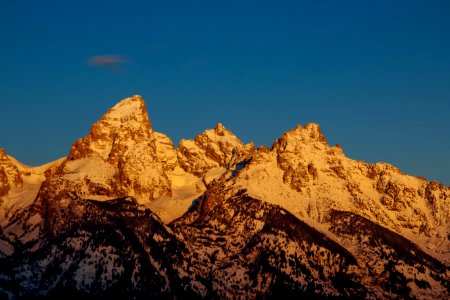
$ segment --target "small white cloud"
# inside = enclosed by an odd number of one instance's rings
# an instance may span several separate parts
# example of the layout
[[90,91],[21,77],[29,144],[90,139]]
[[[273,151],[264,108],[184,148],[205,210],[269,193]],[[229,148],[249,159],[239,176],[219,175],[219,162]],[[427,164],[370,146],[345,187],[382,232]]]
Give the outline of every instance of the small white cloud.
[[88,64],[94,67],[108,69],[116,71],[120,71],[123,64],[127,63],[127,61],[124,56],[118,55],[100,55],[98,56],[91,56],[88,61]]

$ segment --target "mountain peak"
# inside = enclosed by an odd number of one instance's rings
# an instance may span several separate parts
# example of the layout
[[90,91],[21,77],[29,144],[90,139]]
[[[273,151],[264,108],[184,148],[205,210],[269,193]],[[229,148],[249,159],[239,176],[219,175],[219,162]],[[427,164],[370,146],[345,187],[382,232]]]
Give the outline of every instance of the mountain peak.
[[116,130],[118,129],[123,130],[127,128],[134,131],[140,131],[142,128],[146,131],[151,131],[152,127],[150,121],[147,111],[145,102],[141,96],[137,95],[123,99],[105,113],[97,123],[92,127],[91,134],[94,133],[93,130],[101,127],[107,130]]
[[0,293],[25,298],[37,296],[55,298],[67,292],[103,298],[116,292],[119,285],[127,294],[120,297],[145,297],[174,298],[180,296],[229,298],[237,294],[247,298],[272,298],[286,294],[299,298],[313,296],[320,298],[449,298],[450,229],[450,189],[440,184],[404,174],[394,167],[385,163],[370,164],[347,158],[339,146],[329,146],[317,124],[300,125],[282,134],[271,149],[245,144],[220,123],[190,140],[181,140],[177,150],[168,136],[153,131],[142,97],[135,96],[122,100],[109,110],[93,125],[89,134],[75,143],[68,158],[41,170],[39,174],[31,172],[0,148],[0,266],[6,264],[12,267],[0,268]]
[[219,122],[219,124],[218,122],[214,128],[214,132],[218,135],[222,136],[224,135],[226,130],[228,130],[222,125],[223,124]]
[[250,143],[246,145],[235,136],[231,131],[227,129],[219,122],[213,129],[207,130],[196,136],[194,140],[181,140],[178,149],[178,159],[181,166],[184,170],[197,176],[204,176],[210,170],[218,167],[227,168],[232,160],[241,160],[248,156],[254,149],[254,145]]
[[141,96],[136,95],[132,97],[122,100],[104,114],[91,128],[89,135],[84,138],[78,140],[72,147],[69,158],[74,159],[91,155],[96,154],[106,160],[111,159],[111,155],[117,152],[118,149],[122,154],[127,146],[138,143],[146,143],[153,140],[151,123],[147,112],[145,103]]
[[304,128],[302,125],[298,124],[295,128],[287,132],[286,134],[292,135],[297,137],[304,142],[319,142],[326,143],[326,140],[320,128],[320,125],[315,123],[307,123]]
[[[86,177],[92,186],[96,183],[96,188],[90,188],[91,195],[98,194],[99,189],[104,194],[120,196],[124,194],[138,198],[144,202],[161,196],[170,194],[170,183],[163,170],[165,163],[158,160],[155,138],[144,101],[141,96],[134,96],[123,100],[109,110],[92,126],[89,134],[85,137],[76,141],[73,145],[67,160],[62,166],[61,175],[72,172],[78,174],[77,182]],[[105,171],[102,173],[91,166],[93,161],[97,164],[103,166]]]
[[140,95],[135,95],[124,99],[119,102],[104,115],[113,118],[117,118],[121,119],[130,117],[137,114],[146,114],[146,108],[145,103],[143,99]]

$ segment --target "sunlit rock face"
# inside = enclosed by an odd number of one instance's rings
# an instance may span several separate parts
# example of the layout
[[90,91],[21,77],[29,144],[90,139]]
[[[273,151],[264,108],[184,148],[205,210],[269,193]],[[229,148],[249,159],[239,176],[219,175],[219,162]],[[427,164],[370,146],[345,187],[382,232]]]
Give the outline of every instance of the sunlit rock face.
[[178,165],[177,152],[171,139],[166,135],[162,133],[156,132],[152,132],[155,140],[156,152],[156,158],[162,165],[164,170],[169,171],[175,169]]
[[141,202],[150,201],[165,195],[171,196],[170,182],[164,171],[173,167],[174,161],[159,159],[157,143],[161,140],[161,136],[153,132],[144,101],[139,95],[123,100],[112,108],[97,122],[92,126],[89,135],[77,141],[72,147],[66,162],[61,167],[56,177],[65,178],[72,178],[77,184],[82,184],[83,192],[89,195],[111,197],[132,196],[138,198]]
[[444,261],[450,264],[450,204],[450,188],[438,183],[427,181],[423,178],[404,174],[397,168],[386,163],[371,164],[346,157],[340,145],[329,146],[318,124],[307,124],[305,127],[299,125],[295,128],[284,133],[273,145],[271,149],[260,148],[255,152],[251,161],[226,187],[237,189],[247,189],[252,196],[285,207],[301,218],[308,217],[328,227],[332,211],[347,211],[355,213],[412,240]]
[[[47,176],[41,187],[35,202],[35,208],[46,218],[44,229],[46,235],[55,236],[62,232],[73,224],[73,219],[78,219],[83,210],[71,209],[78,206],[76,201],[83,199],[89,199],[99,201],[106,201],[117,198],[132,197],[138,202],[144,204],[164,196],[171,197],[171,182],[165,172],[174,168],[174,161],[164,157],[170,156],[170,141],[153,132],[144,101],[139,95],[121,101],[112,108],[97,122],[93,125],[88,135],[74,143],[66,160]],[[72,218],[67,218],[66,210],[71,210]],[[168,155],[162,155],[166,150]]]
[[23,183],[21,178],[20,173],[16,165],[10,160],[8,156],[5,152],[4,149],[0,148],[0,198],[5,195],[8,194],[9,190],[13,187],[21,187]]
[[178,160],[181,167],[188,172],[200,177],[205,175],[210,170],[219,167],[227,168],[234,163],[241,161],[249,157],[254,150],[254,146],[252,143],[245,145],[230,131],[224,127],[220,122],[213,129],[207,130],[196,136],[194,140],[181,140],[178,147]]
[[446,299],[450,297],[450,188],[423,178],[411,176],[386,163],[371,164],[347,158],[341,146],[328,144],[319,126],[312,123],[286,131],[273,144],[271,148],[244,143],[220,123],[190,140],[182,140],[177,149],[167,135],[153,131],[144,102],[139,95],[120,101],[93,125],[88,135],[74,143],[67,158],[34,169],[24,166],[0,150],[0,209],[9,213],[7,218],[0,214],[0,298],[59,297],[63,295],[143,299],[152,298],[291,298]]

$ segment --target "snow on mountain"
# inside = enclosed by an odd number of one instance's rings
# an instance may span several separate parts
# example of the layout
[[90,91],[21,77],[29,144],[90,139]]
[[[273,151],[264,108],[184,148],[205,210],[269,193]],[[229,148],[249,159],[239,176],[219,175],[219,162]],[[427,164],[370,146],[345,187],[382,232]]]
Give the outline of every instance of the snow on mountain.
[[12,162],[8,156],[2,148],[0,148],[0,197],[4,196],[4,195],[8,194],[9,190],[14,187],[21,187],[23,183],[21,178],[20,173],[16,165]]
[[[59,173],[62,175],[75,169],[85,172],[83,177],[78,176],[76,183],[80,185],[86,197],[99,195],[111,198],[127,195],[136,197],[140,202],[147,202],[165,195],[171,195],[170,183],[164,172],[165,164],[157,159],[156,143],[144,101],[140,96],[134,96],[123,100],[112,108],[97,122],[93,125],[88,136],[79,140],[73,145],[67,160],[63,165]],[[79,162],[75,162],[76,166],[72,166],[73,162],[81,159],[85,159]],[[90,166],[94,166],[93,171],[89,172]],[[103,173],[100,177],[94,174]],[[62,180],[68,180],[61,175]],[[94,168],[98,164],[100,169]],[[81,180],[87,184],[82,185]]]
[[[32,256],[23,255],[6,264],[0,264],[0,292],[15,298],[41,297],[59,299],[69,296],[73,298],[77,296],[102,298],[131,299],[150,297],[189,296],[192,290],[191,285],[195,283],[194,275],[181,272],[185,268],[189,260],[184,242],[178,239],[172,230],[161,222],[155,214],[139,205],[131,198],[122,198],[110,201],[74,200],[70,206],[62,207],[59,213],[65,216],[71,216],[64,225],[64,230],[55,233],[54,239],[35,250]],[[203,286],[199,283],[194,289],[196,291]]]
[[[153,131],[149,119],[144,102],[140,96],[134,96],[123,100],[111,109],[97,122],[93,125],[88,135],[74,143],[66,160],[54,174],[48,180],[48,185],[55,186],[51,190],[71,191],[81,197],[99,200],[105,200],[127,196],[135,197],[141,204],[152,205],[153,200],[173,198],[177,200],[192,199],[193,195],[197,197],[205,190],[200,181],[209,171],[216,169],[206,177],[209,181],[221,175],[220,170],[231,165],[234,160],[244,158],[253,149],[253,145],[245,145],[241,142],[229,131],[219,124],[213,129],[206,131],[196,137],[194,141],[182,140],[176,150],[170,138],[163,134]],[[185,198],[186,191],[195,188],[196,192],[188,192]],[[192,144],[191,149],[186,145]]]
[[317,123],[299,126],[283,134],[270,148],[246,145],[220,123],[190,140],[182,140],[176,149],[170,138],[153,130],[144,102],[139,95],[120,101],[93,125],[88,135],[73,144],[68,157],[40,167],[27,167],[0,150],[0,295],[11,297],[60,296],[67,293],[105,297],[124,291],[130,298],[165,297],[257,298],[286,296],[364,298],[447,298],[450,292],[450,187],[409,175],[386,163],[369,164],[347,158],[339,145],[329,146]]
[[331,210],[328,220],[329,227],[325,230],[308,219],[298,218],[282,207],[249,196],[245,190],[241,190],[229,197],[232,188],[228,184],[233,178],[223,178],[211,184],[192,210],[181,218],[172,223],[176,229],[183,232],[188,246],[194,255],[196,269],[195,273],[210,277],[213,282],[213,286],[220,297],[227,298],[231,295],[244,295],[249,298],[257,298],[263,295],[285,295],[355,298],[390,298],[398,294],[402,298],[414,298],[425,299],[436,296],[445,298],[448,293],[449,268],[433,257],[425,253],[416,245],[407,239],[359,215],[343,211]]
[[[10,242],[16,237],[21,235],[24,242],[34,238],[37,234],[30,231],[24,231],[14,226],[10,226],[11,220],[20,215],[22,210],[26,209],[31,206],[36,198],[42,183],[50,172],[64,160],[60,159],[37,167],[31,167],[21,163],[13,157],[8,155],[2,150],[0,150],[0,169],[0,173],[7,174],[6,178],[10,180],[1,182],[7,182],[9,187],[7,191],[0,198],[0,258],[4,254],[11,255],[14,251],[14,247]],[[29,220],[31,226],[40,218],[35,218]]]
[[252,143],[245,145],[230,131],[224,127],[220,122],[213,129],[207,130],[201,134],[197,135],[194,140],[181,140],[178,147],[178,159],[181,167],[188,172],[201,177],[205,175],[212,169],[217,168],[229,168],[233,163],[241,161],[248,157],[254,151],[254,146]]
[[[242,192],[224,201],[216,202],[216,193],[208,193],[199,203],[196,210],[174,222],[175,231],[183,232],[189,249],[193,254],[193,272],[201,277],[210,278],[212,288],[219,298],[229,298],[233,296],[241,298],[278,297],[292,295],[304,297],[360,297],[368,292],[359,282],[358,275],[355,271],[356,260],[347,250],[292,215],[287,211],[277,206],[252,198]],[[204,205],[212,200],[216,204],[205,211]],[[220,183],[213,188],[220,190]]]
[[7,194],[0,198],[0,217],[0,226],[7,223],[12,214],[18,210],[28,207],[35,200],[42,183],[51,171],[57,167],[65,159],[62,158],[40,166],[31,167],[21,163],[13,157],[8,156],[10,168],[20,177],[15,177],[15,181],[21,183],[10,188]]
[[428,182],[424,179],[404,174],[396,168],[386,163],[369,164],[347,158],[340,145],[329,147],[317,124],[307,124],[304,128],[300,126],[283,134],[274,144],[270,150],[262,148],[256,152],[248,165],[229,183],[236,190],[245,189],[254,197],[282,206],[300,218],[309,219],[326,227],[332,210],[347,211],[353,212],[402,235],[407,237],[441,259],[450,262],[450,242],[448,238],[450,231],[450,189],[436,182]]
[[253,144],[244,145],[232,132],[225,128],[222,124],[219,123],[212,129],[207,130],[196,136],[194,140],[181,140],[177,149],[175,149],[171,140],[163,134],[155,132],[157,157],[159,161],[163,162],[166,167],[166,173],[171,183],[171,188],[172,194],[170,197],[164,196],[151,202],[145,204],[145,206],[153,210],[161,219],[167,223],[182,216],[192,205],[193,201],[205,192],[208,184],[224,175],[228,171],[235,170],[237,164],[249,158],[254,149]]

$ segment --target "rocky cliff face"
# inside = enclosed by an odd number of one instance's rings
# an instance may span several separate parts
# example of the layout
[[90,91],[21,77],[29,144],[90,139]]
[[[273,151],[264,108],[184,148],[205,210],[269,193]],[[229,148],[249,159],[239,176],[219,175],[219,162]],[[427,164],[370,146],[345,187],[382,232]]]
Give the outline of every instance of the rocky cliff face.
[[213,129],[207,130],[201,134],[197,135],[194,140],[184,140],[180,141],[178,149],[178,160],[181,167],[188,172],[200,177],[204,176],[209,170],[220,167],[228,169],[235,164],[249,158],[254,150],[254,146],[252,143],[245,145],[230,131],[221,124],[219,122]]
[[252,298],[298,297],[319,298],[448,298],[450,290],[450,189],[438,183],[405,174],[387,163],[370,164],[347,158],[339,145],[330,147],[317,124],[307,124],[286,132],[270,148],[246,145],[221,124],[200,134],[193,140],[182,140],[176,149],[170,137],[153,131],[142,97],[136,96],[122,100],[93,125],[88,135],[74,143],[67,158],[60,162],[34,169],[23,166],[0,151],[0,199],[7,199],[8,214],[0,220],[0,295],[14,298],[43,296],[57,298],[67,294],[105,298],[115,295],[136,299],[151,297]]
[[170,162],[158,157],[161,151],[158,152],[157,145],[161,139],[161,136],[153,132],[144,102],[140,96],[135,96],[123,100],[111,109],[96,123],[92,126],[89,135],[77,141],[72,147],[67,159],[51,179],[50,186],[56,186],[82,194],[86,197],[93,197],[100,200],[101,197],[108,198],[121,197],[126,195],[135,197],[142,202],[150,201],[165,195],[171,195],[170,181],[164,171],[171,168]]
[[284,206],[300,218],[308,218],[326,225],[329,220],[331,211],[336,210],[353,212],[404,236],[423,246],[428,251],[450,263],[450,242],[448,238],[450,231],[450,189],[435,182],[428,182],[424,179],[404,174],[396,168],[386,163],[369,164],[362,161],[357,161],[347,158],[340,146],[329,146],[322,134],[318,125],[309,123],[304,128],[300,126],[283,134],[274,144],[272,149],[258,151],[250,162],[236,177],[230,184],[237,190],[246,188],[252,196]]
[[12,187],[21,187],[23,184],[20,174],[19,170],[15,164],[11,161],[5,152],[1,147],[0,149],[0,199],[7,194]]
[[[177,150],[167,135],[153,131],[146,111],[145,104],[141,97],[136,96],[123,100],[111,109],[97,122],[92,126],[89,135],[75,142],[66,160],[49,178],[44,186],[50,186],[45,190],[69,192],[81,197],[102,200],[133,195],[140,203],[150,202],[163,196],[172,197],[172,183],[167,173],[180,166],[184,171],[202,179],[211,170],[221,168],[225,170],[231,168],[237,163],[249,157],[254,149],[252,144],[244,145],[239,139],[223,126],[219,124],[213,129],[205,131],[193,140],[182,140]],[[213,178],[218,176],[213,174]]]
[[30,255],[23,254],[0,264],[0,292],[20,297],[43,296],[57,298],[68,293],[79,296],[84,294],[104,298],[114,295],[132,299],[143,299],[149,297],[191,298],[201,297],[254,299],[259,297],[358,298],[413,298],[448,297],[448,267],[424,252],[412,242],[353,213],[333,211],[330,218],[332,237],[302,221],[283,208],[251,197],[242,191],[234,196],[217,202],[207,210],[201,210],[202,202],[210,201],[210,195],[206,196],[181,218],[166,226],[153,212],[139,205],[131,197],[107,201],[75,200],[60,213],[72,217],[62,230],[50,237]]
[[[197,136],[195,141],[181,141],[181,145],[192,143],[194,148],[179,147],[177,150],[168,136],[153,131],[143,99],[139,95],[121,101],[107,112],[92,127],[89,134],[74,143],[67,158],[57,166],[45,172],[46,177],[39,190],[31,210],[45,216],[45,233],[55,236],[71,222],[62,212],[72,205],[73,200],[86,199],[104,201],[128,196],[157,210],[165,220],[171,220],[182,215],[190,205],[184,199],[192,200],[201,195],[206,188],[202,182],[207,172],[212,171],[207,180],[215,179],[228,169],[234,169],[236,163],[248,157],[253,149],[253,145],[245,145],[227,129],[220,125]],[[17,226],[33,227],[14,217]],[[27,214],[29,219],[33,219],[33,214]],[[158,198],[162,201],[155,202]]]

